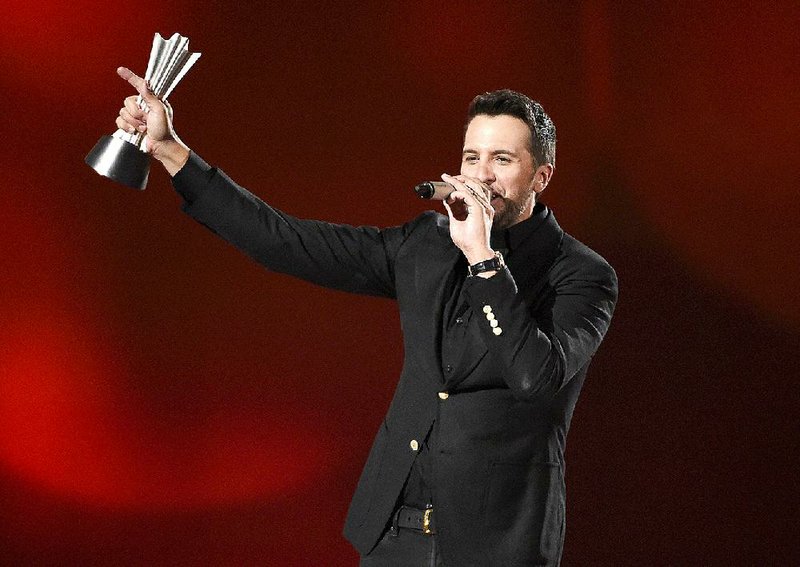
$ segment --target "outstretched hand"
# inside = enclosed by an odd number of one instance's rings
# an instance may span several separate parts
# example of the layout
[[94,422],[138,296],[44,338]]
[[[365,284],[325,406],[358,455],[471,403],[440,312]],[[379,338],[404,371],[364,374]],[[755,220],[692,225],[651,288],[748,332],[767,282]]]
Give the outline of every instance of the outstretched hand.
[[136,95],[127,97],[116,121],[117,127],[130,134],[140,133],[145,135],[145,149],[164,164],[170,175],[174,175],[185,163],[188,158],[189,150],[178,138],[174,131],[172,124],[172,110],[168,103],[162,101],[151,92],[146,81],[125,67],[118,67],[117,74],[132,85],[137,91],[142,101],[141,108]]
[[[127,97],[116,121],[117,127],[129,133],[146,133],[149,143],[158,142],[172,138],[172,130],[165,104],[150,91],[145,80],[134,73],[129,68],[119,67],[116,73],[132,85],[137,91],[143,102],[141,109],[135,96]],[[148,147],[148,152],[152,148]]]

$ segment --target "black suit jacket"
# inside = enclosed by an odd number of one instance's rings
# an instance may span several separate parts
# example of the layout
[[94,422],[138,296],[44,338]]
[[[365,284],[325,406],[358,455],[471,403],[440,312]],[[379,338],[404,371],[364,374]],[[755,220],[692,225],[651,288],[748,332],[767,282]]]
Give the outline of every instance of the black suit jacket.
[[[415,457],[417,448],[432,427],[437,427],[437,445],[432,453],[436,527],[445,564],[457,566],[557,565],[560,560],[565,523],[564,449],[569,422],[588,366],[609,325],[617,294],[616,275],[601,257],[562,231],[551,212],[514,255],[509,267],[491,278],[468,278],[463,291],[475,315],[470,322],[470,332],[479,333],[483,347],[469,354],[474,369],[462,383],[445,385],[439,357],[445,284],[462,255],[450,238],[447,217],[429,211],[402,226],[385,229],[346,226],[294,218],[272,208],[194,155],[172,181],[185,200],[184,211],[268,268],[336,289],[397,299],[406,349],[403,367],[391,405],[377,433],[349,509],[344,534],[363,555],[374,547],[386,526]],[[483,311],[490,308],[498,324],[493,328]]]

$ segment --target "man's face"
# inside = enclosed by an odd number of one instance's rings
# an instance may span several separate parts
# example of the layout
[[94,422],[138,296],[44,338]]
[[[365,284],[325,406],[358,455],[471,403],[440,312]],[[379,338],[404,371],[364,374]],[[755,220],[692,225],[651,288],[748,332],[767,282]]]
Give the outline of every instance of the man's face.
[[535,195],[544,189],[553,170],[549,164],[536,168],[530,149],[530,129],[521,119],[508,115],[491,116],[478,114],[470,122],[466,131],[462,156],[461,174],[478,179],[487,185],[492,191],[491,203],[495,211],[493,229],[504,229],[530,217],[535,201]]

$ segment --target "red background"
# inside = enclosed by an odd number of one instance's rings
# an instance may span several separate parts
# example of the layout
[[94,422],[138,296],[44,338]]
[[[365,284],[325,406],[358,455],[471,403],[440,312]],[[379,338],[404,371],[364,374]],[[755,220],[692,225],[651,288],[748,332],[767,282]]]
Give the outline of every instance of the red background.
[[183,215],[164,172],[155,166],[145,193],[112,184],[83,165],[84,156],[100,136],[114,131],[113,120],[130,88],[113,73],[119,64],[144,72],[154,32],[185,34],[202,57],[171,96],[179,134],[197,152],[274,205],[299,216],[387,226],[405,221],[426,207],[411,194],[412,185],[458,169],[464,110],[477,92],[509,86],[541,100],[559,127],[558,170],[545,196],[566,229],[602,253],[619,272],[620,302],[610,331],[593,365],[573,422],[569,447],[566,565],[742,565],[797,562],[797,354],[800,345],[798,152],[800,12],[792,3],[518,3],[348,3],[231,5],[225,2],[6,2],[0,8],[0,98],[3,102],[0,215],[0,562],[10,564],[354,566],[358,557],[340,535],[349,498],[399,372],[402,345],[394,303],[324,290],[265,271]]

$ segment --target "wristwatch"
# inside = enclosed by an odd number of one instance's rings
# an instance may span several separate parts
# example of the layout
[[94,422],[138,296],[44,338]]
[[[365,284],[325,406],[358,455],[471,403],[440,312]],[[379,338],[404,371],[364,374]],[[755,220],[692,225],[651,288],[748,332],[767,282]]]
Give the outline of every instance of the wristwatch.
[[505,265],[505,263],[502,254],[498,251],[494,252],[495,257],[477,263],[472,265],[468,266],[468,275],[471,277],[484,272],[501,270]]

